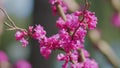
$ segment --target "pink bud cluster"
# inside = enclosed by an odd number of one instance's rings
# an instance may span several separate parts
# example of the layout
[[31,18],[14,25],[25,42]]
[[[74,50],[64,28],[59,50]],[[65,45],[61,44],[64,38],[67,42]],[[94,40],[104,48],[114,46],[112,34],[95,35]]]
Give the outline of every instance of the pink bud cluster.
[[120,28],[120,14],[116,12],[116,13],[113,14],[112,17],[111,21],[113,25],[114,26]]
[[10,60],[8,58],[8,57],[5,52],[0,50],[0,63],[3,62]]
[[16,62],[13,66],[13,68],[32,68],[31,64],[27,61],[25,60],[20,60]]
[[25,38],[25,36],[29,35],[26,33],[28,32],[22,31],[17,31],[15,35],[16,39],[16,40],[21,42],[23,47],[27,47],[25,46],[28,45],[28,42]]
[[60,4],[64,12],[66,13],[68,9],[66,4],[61,0],[49,0],[49,3],[53,6],[51,6],[53,13],[53,15],[56,15],[57,11],[57,9],[56,5]]
[[90,56],[86,49],[84,47],[84,39],[87,33],[87,28],[90,29],[94,29],[96,27],[97,21],[97,17],[96,17],[94,12],[91,12],[87,10],[85,11],[77,11],[73,13],[69,14],[66,13],[67,11],[67,7],[63,1],[61,0],[50,0],[50,4],[52,4],[52,9],[54,13],[58,12],[56,8],[57,8],[56,5],[57,4],[61,5],[63,10],[66,14],[65,15],[67,20],[66,21],[61,17],[60,16],[56,22],[56,26],[57,26],[59,30],[58,33],[50,37],[48,37],[46,36],[46,32],[41,25],[36,25],[35,27],[31,26],[29,28],[27,32],[23,31],[17,31],[15,35],[16,39],[17,40],[21,42],[25,47],[28,43],[28,41],[24,38],[29,37],[36,39],[40,45],[40,51],[41,55],[47,59],[48,59],[50,54],[55,50],[61,50],[65,52],[63,53],[58,54],[57,59],[59,61],[65,61],[65,62],[62,66],[62,68],[68,68],[68,64],[69,62],[71,63],[70,67],[73,68],[98,68],[98,65],[95,60],[91,59],[90,60]]

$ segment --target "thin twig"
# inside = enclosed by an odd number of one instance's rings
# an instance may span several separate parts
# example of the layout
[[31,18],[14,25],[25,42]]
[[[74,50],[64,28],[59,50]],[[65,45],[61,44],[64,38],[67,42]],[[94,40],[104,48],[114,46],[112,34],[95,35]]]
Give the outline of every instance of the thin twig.
[[6,16],[9,21],[10,21],[11,25],[6,22],[3,23],[9,27],[10,28],[6,30],[15,30],[26,31],[27,33],[27,30],[22,28],[17,27],[14,22],[7,13],[6,10],[5,10],[2,8],[0,8],[0,9]]
[[105,55],[110,62],[115,68],[119,68],[120,67],[119,62],[120,64],[120,59],[119,58],[110,46],[106,41],[102,40],[100,35],[98,31],[96,30],[92,30],[94,31],[89,31],[89,33],[88,34],[91,41],[94,45],[94,46],[98,48],[103,55]]
[[16,26],[13,21],[7,13],[5,9],[1,8],[0,9],[6,16],[13,26],[16,27]]
[[110,2],[113,8],[114,9],[120,13],[120,3],[119,5],[120,1],[120,0],[110,0]]
[[[58,4],[56,5],[60,14],[60,16],[64,19],[62,20],[67,21],[67,19],[63,10],[60,4],[56,3]],[[84,54],[81,49],[78,49],[78,51],[80,54],[82,61],[83,63],[86,59],[85,57]],[[76,31],[79,29],[80,25],[77,29],[77,30],[76,29],[74,33],[76,33]],[[74,63],[73,61],[72,63]],[[87,5],[86,4],[86,6],[87,6]],[[85,8],[86,10],[86,7]],[[73,33],[73,35],[74,35],[74,34]]]
[[64,21],[67,21],[66,16],[60,4],[56,3],[56,6],[59,13],[61,17],[62,17]]
[[15,28],[6,22],[4,22],[5,25],[11,28]]
[[78,53],[79,51],[81,61],[79,62],[85,62],[86,59],[84,54],[82,50],[83,49],[78,49]]
[[[82,16],[83,14],[83,16],[80,22],[81,23],[84,22],[84,17],[85,19],[84,15],[86,11],[88,8],[89,4],[87,0],[85,0],[85,6],[83,12]],[[72,41],[75,34],[80,27],[80,24],[79,25],[75,30],[72,35]]]
[[[102,44],[99,44],[100,47],[98,47],[98,50],[101,51],[103,55],[103,54],[106,55],[107,59],[112,62],[112,65],[115,66],[115,68],[120,68],[119,66],[120,66],[119,64],[120,63],[119,61],[120,59],[112,49],[110,46],[107,46],[108,49],[109,51],[112,52],[112,55],[111,55],[111,53],[106,53],[108,51],[105,49],[106,47],[105,47],[104,46],[102,47]],[[89,36],[90,39],[93,41],[93,43],[95,43],[98,42],[102,38],[98,37],[98,35],[96,36],[96,34],[91,34],[91,36],[93,36],[94,37],[94,39]],[[110,58],[111,56],[114,56],[114,57]],[[90,33],[87,34],[90,35]],[[116,60],[116,59],[118,59]],[[113,0],[114,1],[114,0]],[[77,3],[76,4],[77,4]],[[75,7],[76,8],[76,7]],[[101,47],[102,47],[102,48]],[[116,57],[117,57],[117,58]],[[113,62],[112,61],[113,61]]]

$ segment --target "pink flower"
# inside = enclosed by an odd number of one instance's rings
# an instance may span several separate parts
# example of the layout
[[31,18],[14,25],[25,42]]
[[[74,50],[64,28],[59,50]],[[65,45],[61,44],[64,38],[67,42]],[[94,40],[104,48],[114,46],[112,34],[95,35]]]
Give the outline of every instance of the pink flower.
[[15,35],[16,40],[21,42],[23,47],[26,47],[28,45],[28,41],[23,37],[28,36],[26,32],[24,31],[17,31]]
[[66,13],[68,9],[67,6],[63,1],[64,0],[49,0],[49,2],[52,6],[53,15],[55,15],[57,13],[57,9],[56,4],[62,5],[61,6],[62,8],[65,13]]
[[40,52],[45,59],[48,59],[50,54],[51,54],[51,50],[49,48],[45,47],[41,47],[40,50]]
[[90,29],[94,29],[96,27],[97,21],[97,17],[96,17],[94,12],[86,11],[84,15],[86,23],[88,24],[88,28]]
[[[59,29],[58,33],[49,37],[46,36],[46,32],[41,25],[36,25],[35,27],[31,26],[29,28],[27,32],[18,31],[15,35],[16,39],[22,43],[25,48],[28,43],[28,41],[24,38],[26,37],[30,37],[36,39],[40,45],[40,52],[42,56],[46,59],[48,59],[50,55],[53,50],[61,50],[65,52],[64,54],[62,53],[61,53],[57,55],[57,59],[58,61],[62,61],[66,62],[62,65],[62,68],[68,68],[68,64],[69,62],[72,63],[71,66],[71,68],[98,68],[98,64],[93,60],[89,59],[90,56],[88,52],[84,48],[84,40],[87,33],[87,26],[89,30],[90,29],[94,29],[96,27],[97,21],[97,17],[96,17],[94,12],[91,12],[87,10],[83,11],[77,11],[73,13],[69,14],[65,14],[66,18],[66,21],[64,21],[62,17],[58,17],[60,18],[56,21],[56,25]],[[66,13],[68,8],[67,7],[63,0],[49,0],[49,1],[52,6],[53,13],[56,14],[58,12],[57,7],[57,5],[60,5],[65,13]],[[85,62],[79,60],[83,60],[83,56],[85,58],[84,61]],[[82,51],[82,52],[84,54],[78,53]],[[81,49],[80,51],[77,49]]]
[[33,26],[29,26],[29,30],[28,28],[29,33],[33,33]]
[[36,27],[35,27],[33,32],[34,32],[32,35],[32,37],[38,40],[39,40],[45,37],[46,33],[46,32],[41,25],[36,25]]
[[78,11],[74,12],[74,15],[77,16],[81,16],[82,14],[82,12],[81,11]]
[[53,15],[55,16],[57,12],[57,7],[55,6],[50,7],[52,8]]
[[81,27],[77,30],[77,31],[75,35],[77,40],[78,39],[82,42],[80,43],[84,43],[84,39],[86,35],[87,31]]
[[70,56],[70,60],[74,61],[75,63],[78,62],[78,57],[79,55],[77,51],[74,51]]
[[4,51],[0,51],[0,62],[8,61],[8,57]]
[[19,41],[21,42],[23,47],[26,47],[28,45],[28,41],[25,39],[23,38]]
[[112,17],[112,24],[116,27],[120,27],[120,14],[116,13],[114,13]]
[[61,53],[57,55],[57,60],[61,61],[65,59],[65,55],[62,53]]
[[84,64],[78,63],[74,64],[71,64],[71,68],[84,68],[83,65]]
[[87,68],[99,68],[98,65],[95,60],[87,59],[86,60],[83,65],[85,65],[82,67]]
[[82,50],[82,51],[84,54],[86,58],[90,57],[90,55],[87,50],[83,49]]
[[68,29],[72,31],[76,29],[74,28],[77,28],[79,25],[79,17],[77,16],[74,15],[76,14],[67,14],[66,17],[67,17],[67,21],[65,21],[60,17],[56,22],[56,26],[60,29]]
[[56,22],[56,26],[61,29],[66,28],[65,25],[66,24],[64,20],[60,17]]
[[16,40],[20,40],[25,36],[24,33],[25,32],[17,31],[15,35]]
[[68,68],[68,63],[70,60],[70,56],[69,58],[70,55],[66,53],[66,55],[65,55],[61,53],[59,55],[58,53],[57,60],[60,61],[65,61],[63,65],[62,64],[62,68]]
[[19,62],[18,60],[14,66],[14,68],[32,68],[31,64],[27,61],[23,60],[19,60]]
[[87,58],[85,62],[81,62],[73,64],[71,64],[71,68],[99,68],[97,62],[96,64],[95,60],[88,59]]
[[43,47],[44,46],[52,50],[56,50],[56,49],[60,48],[59,39],[59,34],[56,34],[48,38],[45,38],[39,41],[40,45],[40,47]]
[[68,61],[64,61],[66,62],[62,65],[62,68],[68,68]]

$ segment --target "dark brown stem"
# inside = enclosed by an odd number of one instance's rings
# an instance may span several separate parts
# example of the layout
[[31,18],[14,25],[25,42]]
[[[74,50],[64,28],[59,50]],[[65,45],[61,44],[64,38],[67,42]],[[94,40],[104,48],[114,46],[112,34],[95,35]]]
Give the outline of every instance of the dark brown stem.
[[[82,16],[83,14],[83,16],[80,22],[81,23],[85,22],[84,21],[84,17],[85,19],[84,15],[86,11],[89,7],[89,2],[86,0],[85,1],[85,6],[83,12]],[[75,34],[80,27],[80,24],[75,30],[72,35],[72,41]]]

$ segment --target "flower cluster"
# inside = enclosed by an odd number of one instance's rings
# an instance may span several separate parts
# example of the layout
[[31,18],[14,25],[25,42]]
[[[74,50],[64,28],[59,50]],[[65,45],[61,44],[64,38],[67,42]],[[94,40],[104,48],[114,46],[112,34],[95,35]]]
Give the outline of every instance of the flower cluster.
[[61,53],[57,55],[57,60],[60,61],[65,61],[65,62],[62,66],[62,68],[68,68],[68,64],[70,61],[71,65],[70,68],[98,68],[98,64],[92,59],[90,59],[90,56],[86,49],[84,47],[84,39],[87,33],[87,28],[90,29],[94,29],[96,27],[97,21],[97,17],[96,17],[94,12],[91,12],[87,10],[83,11],[77,11],[70,14],[67,14],[67,7],[63,1],[61,0],[50,0],[50,4],[52,4],[53,9],[52,7],[54,13],[58,12],[57,7],[59,5],[60,5],[65,13],[65,16],[67,20],[64,20],[63,17],[59,17],[57,21],[56,22],[56,26],[57,26],[59,30],[58,33],[50,37],[48,37],[46,36],[46,32],[41,25],[37,25],[34,27],[35,26],[30,26],[27,32],[23,31],[17,31],[15,35],[16,39],[23,43],[25,45],[29,44],[28,43],[24,38],[26,37],[30,37],[36,39],[40,45],[40,51],[41,55],[47,59],[48,59],[50,54],[55,50],[61,50],[65,52],[66,53]]
[[17,31],[15,35],[16,40],[21,42],[23,47],[26,47],[27,44],[28,46],[28,42],[25,38],[25,36],[29,35],[26,33],[28,32],[22,31]]
[[17,62],[14,62],[16,63],[12,65],[9,61],[9,57],[8,56],[5,52],[0,50],[0,68],[32,68],[31,64],[27,61],[25,60],[17,60]]
[[25,60],[20,60],[16,62],[14,66],[13,64],[13,68],[32,68],[31,64],[27,61]]
[[113,14],[111,20],[111,21],[113,25],[114,26],[120,28],[120,14],[116,12],[116,13]]
[[49,3],[53,6],[51,6],[53,13],[53,15],[56,15],[57,11],[58,11],[56,5],[61,5],[62,8],[65,13],[66,13],[68,9],[66,4],[61,0],[49,0]]
[[0,50],[0,63],[6,61],[8,61],[9,60],[5,52]]

